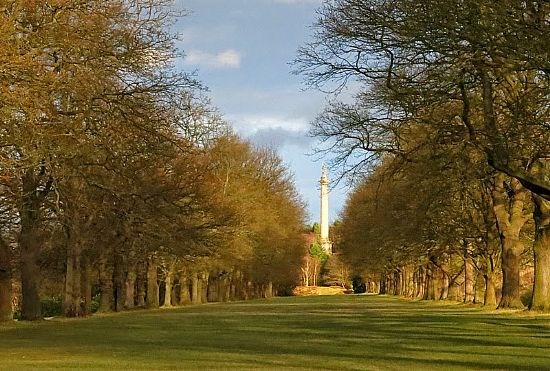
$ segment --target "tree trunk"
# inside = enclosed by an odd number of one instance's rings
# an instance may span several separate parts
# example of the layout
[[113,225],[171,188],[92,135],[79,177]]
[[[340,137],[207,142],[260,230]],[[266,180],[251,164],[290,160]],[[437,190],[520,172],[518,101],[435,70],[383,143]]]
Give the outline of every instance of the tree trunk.
[[416,280],[416,284],[415,297],[418,298],[423,298],[424,296],[426,284],[426,269],[422,267],[418,267],[416,274],[417,279]]
[[317,258],[314,262],[312,278],[312,282],[314,287],[318,286],[317,285],[318,277],[318,270],[320,262]]
[[42,248],[43,238],[44,238],[40,223],[40,211],[44,201],[51,189],[52,181],[51,179],[45,183],[42,190],[38,190],[40,186],[40,176],[35,175],[34,169],[30,169],[22,176],[22,193],[19,208],[20,225],[21,225],[18,241],[20,249],[20,266],[22,299],[21,306],[21,320],[38,320],[42,319],[40,298],[39,293],[41,275],[38,260]]
[[447,273],[442,271],[441,274],[440,284],[439,289],[439,299],[442,300],[447,300],[449,296],[449,284],[450,282],[449,277]]
[[533,310],[550,311],[550,201],[545,200],[539,196],[535,195],[533,197],[535,202],[534,219],[535,219],[536,231],[534,246],[534,263],[535,267],[534,278],[534,283],[532,301],[529,309]]
[[33,321],[42,319],[42,314],[40,306],[40,297],[39,293],[40,281],[40,268],[38,265],[38,257],[40,253],[41,243],[37,237],[38,231],[32,229],[22,228],[19,243],[21,251],[21,319],[28,321]]
[[114,271],[113,275],[114,295],[115,311],[121,311],[125,308],[126,295],[125,291],[126,281],[125,275],[127,260],[125,257],[124,250],[118,248],[115,250]]
[[235,279],[232,279],[229,285],[229,294],[228,301],[232,301],[237,299],[237,284],[235,281]]
[[155,257],[150,257],[148,261],[147,268],[147,293],[146,306],[149,308],[159,308],[159,287],[157,278],[157,274],[158,264]]
[[307,287],[309,286],[309,277],[310,273],[309,260],[309,255],[307,259],[306,257],[305,266],[303,267],[301,267],[302,277],[302,281],[304,286]]
[[185,305],[191,303],[191,295],[189,287],[189,280],[182,274],[181,273],[179,280],[179,305]]
[[402,290],[401,292],[402,284],[402,280],[403,278],[401,270],[398,270],[393,274],[394,280],[393,295],[399,296],[402,295]]
[[265,297],[268,298],[272,298],[273,296],[273,284],[272,282],[268,282],[266,285],[266,293]]
[[519,236],[522,229],[528,217],[525,213],[524,207],[526,200],[527,192],[516,179],[510,181],[509,191],[505,186],[506,175],[499,173],[495,178],[495,185],[492,193],[493,197],[493,207],[499,230],[502,250],[501,259],[501,265],[503,274],[502,291],[502,296],[498,308],[524,308],[520,298],[520,266],[521,254],[524,248]]
[[129,309],[134,308],[135,304],[135,291],[137,276],[136,269],[136,265],[134,264],[129,267],[126,275],[124,292],[125,292],[124,308]]
[[245,280],[243,289],[244,295],[244,300],[254,299],[255,292],[254,291],[254,287],[253,283],[247,280]]
[[240,271],[236,271],[232,274],[231,281],[231,295],[230,300],[241,300],[242,298],[242,275]]
[[407,267],[402,267],[401,270],[400,289],[401,295],[406,297],[407,295],[407,286],[408,272]]
[[432,267],[429,266],[425,268],[424,281],[425,286],[424,287],[424,293],[423,300],[435,300],[435,287],[433,277],[433,271]]
[[214,278],[210,277],[208,285],[208,302],[218,302],[220,301],[221,293],[220,288],[221,290],[221,284],[219,276]]
[[419,271],[418,269],[415,269],[413,273],[413,290],[412,297],[418,297],[419,291],[419,282],[420,278]]
[[12,303],[12,295],[13,295],[11,278],[11,250],[9,244],[0,237],[0,322],[12,320],[13,316]]
[[496,294],[496,289],[494,279],[494,273],[492,272],[484,274],[485,289],[484,298],[484,303],[483,301],[484,306],[496,307],[497,305]]
[[447,300],[449,293],[449,282],[448,263],[448,258],[444,256],[439,259],[439,265],[437,270],[438,274],[438,281],[437,279],[438,284],[436,288],[436,298],[439,300]]
[[91,314],[92,310],[92,271],[88,256],[83,256],[81,260],[81,296],[83,299],[83,314],[87,315]]
[[166,268],[167,270],[165,278],[165,291],[164,302],[163,306],[166,307],[171,307],[172,305],[172,293],[173,285],[175,270],[175,263],[171,262],[169,262]]
[[99,281],[100,301],[98,311],[101,312],[109,312],[114,310],[114,299],[113,280],[113,276],[112,253],[111,249],[103,248],[100,254],[99,271]]
[[381,278],[379,282],[379,294],[381,295],[385,295],[387,292],[386,282],[386,278],[385,274],[382,274]]
[[464,260],[465,267],[464,272],[464,303],[473,303],[475,296],[475,268],[471,257],[467,256]]
[[191,300],[192,304],[200,304],[201,300],[199,295],[200,289],[200,282],[198,277],[196,273],[191,274]]
[[433,300],[439,300],[441,299],[443,280],[443,273],[436,265],[432,265],[432,269],[433,293]]
[[33,227],[22,225],[19,242],[21,253],[21,279],[22,291],[21,318],[24,320],[37,320],[42,319],[40,298],[39,294],[40,278],[40,269],[38,265],[38,257],[40,253],[41,243],[40,233]]
[[[81,305],[81,295],[82,291],[81,284],[82,279],[81,264],[81,257],[82,249],[81,242],[77,240],[78,237],[70,235],[68,238],[67,249],[66,271],[65,282],[65,288],[63,304],[63,312],[66,317],[81,317],[83,314],[83,309]],[[75,231],[70,231],[71,234]]]
[[208,285],[209,273],[207,272],[203,272],[201,276],[202,285],[201,296],[202,294],[201,302],[203,303],[207,303],[208,301]]
[[146,301],[147,279],[147,270],[145,262],[143,262],[136,267],[137,269],[137,306],[142,307],[146,306]]
[[409,298],[414,296],[414,292],[415,288],[414,283],[414,267],[410,266],[409,266],[407,270],[407,279],[406,294]]
[[226,302],[230,300],[231,290],[231,288],[229,278],[226,274],[221,280],[221,298],[220,298],[222,302]]
[[[503,275],[502,296],[498,308],[524,308],[520,298],[520,271],[521,253],[523,250],[523,246],[519,240],[508,239],[503,243],[502,260],[502,271]],[[521,247],[516,247],[516,245],[520,245]]]

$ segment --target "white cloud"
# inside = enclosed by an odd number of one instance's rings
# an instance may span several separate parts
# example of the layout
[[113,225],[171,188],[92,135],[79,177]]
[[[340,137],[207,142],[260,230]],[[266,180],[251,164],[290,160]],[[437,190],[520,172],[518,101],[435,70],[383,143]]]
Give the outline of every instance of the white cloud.
[[274,116],[247,114],[242,115],[238,114],[226,115],[225,117],[237,132],[246,136],[252,136],[257,132],[263,130],[276,128],[285,130],[291,132],[304,132],[308,130],[309,124],[308,119],[294,118],[287,118]]
[[305,131],[291,130],[279,127],[274,127],[272,128],[266,128],[258,130],[248,137],[256,145],[261,147],[266,146],[277,149],[289,145],[300,147],[306,150],[308,150],[310,146],[313,142],[313,138],[309,137]]
[[206,67],[219,69],[226,68],[239,68],[241,63],[241,57],[240,53],[233,49],[228,49],[215,54],[209,53],[197,50],[192,50],[188,52],[184,60],[185,63],[189,65],[194,65]]
[[223,66],[234,68],[236,68],[240,67],[241,60],[241,56],[240,55],[237,51],[230,49],[229,49],[217,55],[215,59],[216,64]]

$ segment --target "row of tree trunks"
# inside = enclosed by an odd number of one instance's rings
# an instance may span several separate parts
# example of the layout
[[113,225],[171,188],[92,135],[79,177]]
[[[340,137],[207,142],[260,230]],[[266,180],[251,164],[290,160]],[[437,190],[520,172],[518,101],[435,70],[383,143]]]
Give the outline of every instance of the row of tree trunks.
[[92,267],[90,266],[88,257],[82,253],[82,245],[77,241],[72,241],[67,246],[67,256],[65,282],[65,286],[63,302],[63,311],[65,316],[70,317],[77,317],[89,315],[92,309]]
[[[476,267],[469,251],[470,247],[469,243],[465,241],[463,270],[461,274],[463,279],[461,292],[457,291],[456,280],[459,276],[451,277],[446,271],[445,265],[431,260],[429,264],[420,267],[411,275],[407,273],[408,267],[398,269],[396,273],[386,274],[382,280],[380,292],[432,300],[451,298],[469,303],[477,302],[477,281],[479,274],[483,275],[485,286],[483,301],[486,306],[496,306],[497,301],[495,275],[495,263],[492,258],[500,253],[503,277],[502,282],[502,293],[498,308],[524,308],[520,296],[520,277],[521,255],[524,251],[524,245],[520,238],[521,231],[529,217],[526,207],[529,194],[519,181],[508,178],[505,174],[499,173],[495,176],[491,194],[494,216],[492,220],[496,219],[498,231],[487,236],[486,244],[493,244],[492,238],[498,242],[500,249],[490,246],[485,257],[487,261]],[[538,229],[535,238],[535,284],[531,309],[550,310],[550,258],[550,202],[535,195],[535,221]],[[412,290],[407,289],[411,284]]]
[[377,280],[373,280],[372,278],[368,277],[366,278],[365,279],[365,285],[366,293],[372,294],[379,293],[380,287],[380,282]]
[[[484,298],[483,304],[487,306],[496,307],[496,289],[495,276],[493,271],[478,272],[472,258],[467,256],[463,261],[462,269],[453,275],[447,272],[445,263],[441,264],[432,262],[415,268],[408,266],[387,274],[383,274],[376,292],[382,294],[399,295],[412,298],[419,298],[425,300],[443,300],[450,299],[467,303],[475,303],[479,301],[478,290],[478,279],[483,275],[485,286]],[[369,283],[370,288],[375,286]]]
[[[151,255],[146,264],[128,264],[128,259],[124,259],[122,252],[113,258],[112,254],[117,254],[113,248],[103,248],[100,252],[96,281],[92,277],[92,268],[81,244],[68,238],[67,247],[66,276],[63,308],[65,316],[70,317],[84,316],[91,313],[92,293],[92,282],[97,281],[100,295],[98,312],[118,311],[135,307],[159,308],[160,304],[161,292],[160,282],[162,282],[164,290],[163,306],[168,307],[176,305],[197,304],[220,301],[240,300],[254,298],[269,298],[275,295],[275,290],[271,282],[255,284],[245,279],[241,273],[214,272],[202,271],[191,274],[185,271],[176,271],[177,265],[175,260],[164,265],[162,278],[159,282],[159,272],[161,272],[157,258]],[[6,317],[11,319],[11,279],[0,280],[0,289],[10,290],[1,293],[5,299]],[[0,257],[2,262],[9,261],[1,255],[9,252],[7,244],[1,244]],[[9,273],[9,268],[1,268]]]

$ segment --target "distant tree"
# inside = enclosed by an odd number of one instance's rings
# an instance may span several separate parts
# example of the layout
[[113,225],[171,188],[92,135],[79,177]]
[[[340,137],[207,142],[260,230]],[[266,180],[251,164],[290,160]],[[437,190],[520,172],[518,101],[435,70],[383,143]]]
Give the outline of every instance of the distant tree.
[[352,287],[351,283],[350,270],[347,264],[340,258],[339,254],[333,254],[328,257],[326,263],[323,267],[321,274],[322,280],[324,286],[339,286],[348,289]]
[[304,219],[304,206],[297,193],[288,171],[283,165],[281,160],[273,151],[264,149],[255,149],[249,144],[233,136],[223,137],[210,149],[213,171],[217,179],[222,204],[233,210],[233,219],[230,229],[232,238],[228,240],[227,253],[223,255],[226,263],[225,268],[244,281],[243,296],[255,296],[270,295],[271,289],[287,289],[293,286],[299,281],[301,260],[305,254],[305,250],[301,227]]
[[319,234],[316,232],[314,241],[310,245],[304,258],[304,261],[302,267],[302,271],[304,276],[303,280],[306,286],[317,286],[319,282],[319,278],[323,267],[329,257],[319,242]]

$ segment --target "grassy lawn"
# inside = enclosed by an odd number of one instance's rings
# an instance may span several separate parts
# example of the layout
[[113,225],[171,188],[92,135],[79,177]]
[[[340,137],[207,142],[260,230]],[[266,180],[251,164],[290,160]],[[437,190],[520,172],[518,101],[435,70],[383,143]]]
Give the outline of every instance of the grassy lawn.
[[279,298],[241,303],[213,304],[158,311],[137,311],[75,320],[55,319],[38,323],[16,323],[0,326],[0,369],[66,368],[121,369],[133,370],[138,369],[296,369],[354,370],[421,369],[512,369],[523,370],[550,369],[550,316],[514,315],[489,313],[477,308],[463,305],[405,301],[389,296],[334,296]]

